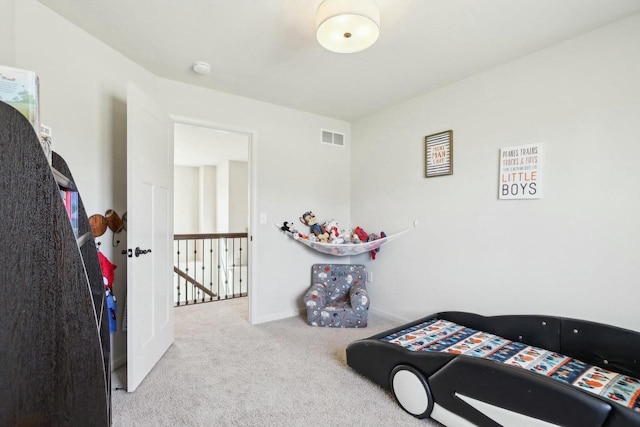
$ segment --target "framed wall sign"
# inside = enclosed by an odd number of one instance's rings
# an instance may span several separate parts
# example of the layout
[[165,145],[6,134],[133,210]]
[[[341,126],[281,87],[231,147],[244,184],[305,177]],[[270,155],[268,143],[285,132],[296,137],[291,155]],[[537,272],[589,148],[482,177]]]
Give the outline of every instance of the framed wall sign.
[[543,151],[542,143],[526,145],[507,147],[500,149],[500,156],[499,199],[537,199],[541,198],[542,192],[542,172],[541,168]]
[[428,178],[453,174],[453,131],[449,130],[440,133],[429,135],[425,137],[425,177]]

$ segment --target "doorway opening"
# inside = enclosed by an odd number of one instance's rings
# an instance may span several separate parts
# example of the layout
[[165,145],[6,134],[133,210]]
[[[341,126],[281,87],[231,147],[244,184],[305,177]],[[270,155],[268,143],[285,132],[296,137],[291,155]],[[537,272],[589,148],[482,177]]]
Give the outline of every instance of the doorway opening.
[[248,296],[250,271],[249,259],[250,195],[250,158],[251,134],[198,124],[176,121],[174,129],[174,306],[179,306]]

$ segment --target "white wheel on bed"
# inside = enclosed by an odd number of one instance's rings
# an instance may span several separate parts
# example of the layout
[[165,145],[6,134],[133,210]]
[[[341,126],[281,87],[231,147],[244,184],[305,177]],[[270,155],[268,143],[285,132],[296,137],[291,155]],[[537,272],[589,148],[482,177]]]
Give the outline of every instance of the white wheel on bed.
[[425,418],[429,417],[433,409],[433,398],[425,378],[417,369],[407,365],[398,365],[392,371],[390,377],[390,386],[396,400],[405,411],[418,418]]

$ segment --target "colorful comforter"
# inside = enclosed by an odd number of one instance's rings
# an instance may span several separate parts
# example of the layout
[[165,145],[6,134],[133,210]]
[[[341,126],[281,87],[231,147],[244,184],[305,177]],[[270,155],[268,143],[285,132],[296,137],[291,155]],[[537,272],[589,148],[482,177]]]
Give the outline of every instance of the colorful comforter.
[[398,345],[413,351],[437,351],[483,358],[529,370],[601,396],[619,404],[640,412],[640,380],[585,363],[573,358],[518,342],[514,342],[498,336],[462,326],[446,320],[434,319],[384,337],[382,340]]

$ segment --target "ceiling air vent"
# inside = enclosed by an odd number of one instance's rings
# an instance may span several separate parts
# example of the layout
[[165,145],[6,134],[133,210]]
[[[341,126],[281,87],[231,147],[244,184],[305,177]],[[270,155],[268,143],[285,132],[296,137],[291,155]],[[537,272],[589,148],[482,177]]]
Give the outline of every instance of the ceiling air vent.
[[345,143],[344,138],[344,134],[342,134],[326,130],[321,130],[321,142],[324,143],[344,147]]

